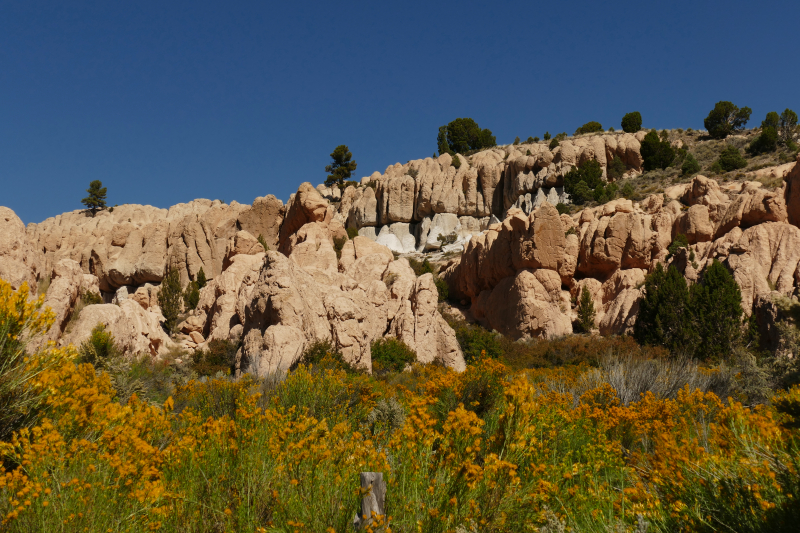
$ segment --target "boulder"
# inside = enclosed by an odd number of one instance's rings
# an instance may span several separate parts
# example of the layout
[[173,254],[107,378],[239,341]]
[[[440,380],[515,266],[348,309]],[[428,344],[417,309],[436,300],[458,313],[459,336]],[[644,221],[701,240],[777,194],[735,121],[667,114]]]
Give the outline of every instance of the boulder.
[[[282,201],[271,195],[256,198],[251,206],[243,210],[238,217],[239,227],[257,238],[261,235],[269,247],[277,247],[280,230],[286,211]],[[338,191],[338,187],[334,188]]]
[[401,222],[395,222],[395,223],[383,226],[376,238],[376,243],[385,246],[390,250],[399,253],[410,253],[416,251],[416,239],[409,224]]
[[34,248],[29,241],[24,224],[12,210],[6,207],[0,207],[0,278],[8,282],[15,291],[24,283],[27,283],[29,288],[35,293],[38,267]]
[[283,253],[287,253],[290,247],[290,240],[305,224],[315,222],[324,222],[328,213],[328,203],[309,182],[300,185],[298,190],[287,205],[285,218],[281,227],[279,238],[279,250]]

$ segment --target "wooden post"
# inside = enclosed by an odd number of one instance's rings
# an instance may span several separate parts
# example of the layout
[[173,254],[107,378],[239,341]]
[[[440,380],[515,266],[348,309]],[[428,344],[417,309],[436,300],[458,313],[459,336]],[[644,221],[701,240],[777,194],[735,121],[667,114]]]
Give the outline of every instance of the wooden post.
[[[357,515],[354,520],[354,527],[358,530],[373,524],[377,526],[386,525],[385,508],[386,485],[382,473],[372,472],[362,472],[360,475],[360,485],[362,493],[361,504]],[[377,516],[382,518],[376,520]]]

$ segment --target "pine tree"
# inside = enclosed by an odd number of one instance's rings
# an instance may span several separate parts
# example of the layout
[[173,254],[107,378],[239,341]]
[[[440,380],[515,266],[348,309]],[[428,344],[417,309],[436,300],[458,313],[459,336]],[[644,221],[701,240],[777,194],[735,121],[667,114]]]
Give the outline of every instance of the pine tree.
[[86,191],[89,195],[81,201],[81,202],[94,217],[98,211],[106,208],[106,202],[107,188],[102,187],[102,182],[99,180],[95,180],[90,183],[90,187]]
[[590,292],[589,292],[584,285],[581,289],[580,298],[576,310],[578,318],[578,325],[581,331],[588,333],[595,327],[595,322],[596,314]]
[[197,284],[199,289],[201,289],[206,286],[207,281],[206,276],[202,267],[201,267],[197,275],[196,280],[195,280]]
[[730,355],[739,342],[742,332],[742,317],[741,294],[738,284],[725,266],[716,259],[703,273],[701,281],[691,288],[691,306],[700,339],[698,354],[703,358],[718,358]]
[[344,181],[351,177],[352,172],[356,171],[357,165],[356,161],[352,160],[352,154],[346,145],[338,145],[330,155],[332,162],[324,168],[330,174],[326,179],[325,183],[328,187],[334,184],[342,185]]
[[166,329],[170,334],[174,333],[177,325],[177,321],[181,310],[183,291],[181,290],[180,277],[180,272],[176,269],[170,268],[160,286],[158,294],[158,300],[160,308],[165,319],[164,325]]
[[693,328],[693,317],[691,312],[689,291],[685,279],[673,265],[666,272],[660,262],[654,271],[646,278],[643,298],[640,302],[639,312],[634,328],[634,337],[640,344],[661,345],[673,351],[693,352],[699,337]]

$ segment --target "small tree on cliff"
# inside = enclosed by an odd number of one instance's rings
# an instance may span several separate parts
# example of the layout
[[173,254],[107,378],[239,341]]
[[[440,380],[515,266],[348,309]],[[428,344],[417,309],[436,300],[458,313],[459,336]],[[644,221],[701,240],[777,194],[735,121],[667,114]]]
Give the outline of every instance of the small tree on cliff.
[[178,270],[173,268],[169,268],[165,277],[160,286],[158,294],[158,300],[160,308],[165,319],[164,325],[167,331],[171,334],[175,332],[179,315],[181,311],[181,306],[183,299],[183,293],[180,282],[180,274]]
[[336,184],[341,186],[345,180],[351,177],[352,172],[356,171],[357,165],[356,161],[352,160],[352,154],[346,145],[338,145],[330,155],[332,162],[324,168],[329,174],[325,182],[327,186]]
[[91,212],[93,217],[95,216],[96,212],[106,208],[106,202],[107,188],[102,186],[102,182],[99,180],[95,180],[90,183],[90,187],[86,191],[89,195],[80,202]]
[[581,331],[588,333],[594,328],[596,315],[595,309],[593,304],[593,300],[590,293],[585,286],[581,288],[580,298],[576,309],[577,315],[577,323]]

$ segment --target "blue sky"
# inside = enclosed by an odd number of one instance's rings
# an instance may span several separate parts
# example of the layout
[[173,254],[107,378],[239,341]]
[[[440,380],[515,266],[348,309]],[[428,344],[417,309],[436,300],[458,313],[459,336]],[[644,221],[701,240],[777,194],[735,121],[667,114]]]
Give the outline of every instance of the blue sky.
[[10,207],[28,224],[78,207],[90,180],[99,179],[108,187],[109,204],[143,203],[164,207],[198,198],[245,201],[271,193],[285,201],[302,181],[323,182],[330,152],[339,144],[348,144],[358,164],[357,178],[402,161],[429,156],[435,151],[438,127],[458,117],[471,117],[494,132],[500,144],[546,132],[572,131],[591,119],[618,128],[623,113],[639,109],[648,128],[702,127],[702,121],[717,100],[727,100],[753,108],[752,127],[770,110],[800,109],[800,70],[797,65],[797,25],[800,3],[785,1],[444,2],[99,2],[49,2],[10,0],[0,3],[0,204]]

